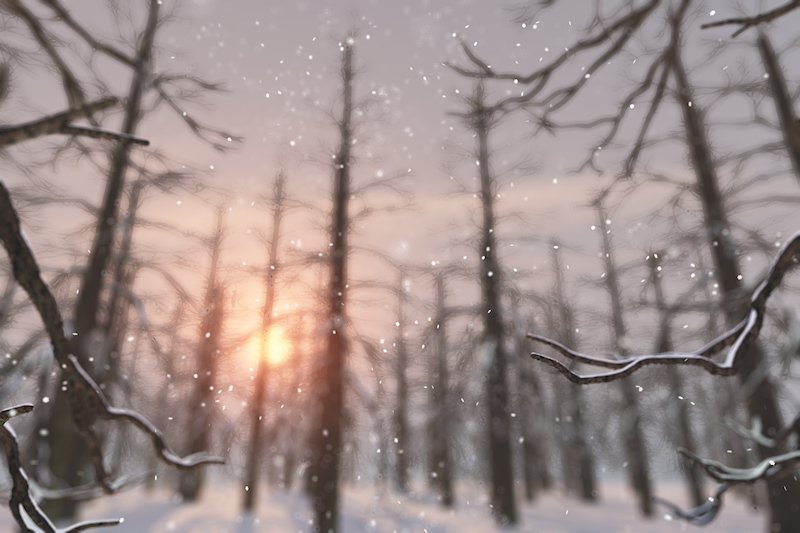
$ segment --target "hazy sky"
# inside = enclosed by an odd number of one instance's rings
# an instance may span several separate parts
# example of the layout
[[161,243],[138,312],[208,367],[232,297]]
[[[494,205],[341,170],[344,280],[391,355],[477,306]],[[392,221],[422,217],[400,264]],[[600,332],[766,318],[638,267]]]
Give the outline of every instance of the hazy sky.
[[[415,192],[416,211],[380,217],[358,227],[363,242],[379,244],[382,251],[419,264],[462,257],[463,249],[453,247],[453,238],[464,239],[476,231],[467,221],[477,202],[469,196],[442,198],[441,193],[456,190],[456,183],[474,189],[475,168],[468,154],[474,143],[470,133],[447,112],[464,110],[461,95],[472,93],[472,84],[443,65],[446,61],[467,65],[459,44],[460,38],[496,68],[530,72],[582,37],[591,2],[562,2],[526,24],[514,23],[512,8],[522,3],[489,0],[384,2],[376,0],[252,1],[188,0],[178,4],[170,0],[163,5],[175,11],[175,20],[160,31],[157,64],[162,71],[188,72],[225,85],[227,92],[204,96],[199,104],[186,108],[198,119],[245,139],[224,155],[197,141],[179,121],[164,114],[146,122],[140,131],[158,149],[226,191],[224,203],[232,209],[234,226],[226,260],[231,264],[263,263],[265,252],[253,244],[252,229],[268,227],[268,215],[251,205],[265,192],[280,165],[290,169],[289,192],[325,209],[331,182],[328,162],[337,138],[329,114],[337,112],[339,43],[353,28],[357,30],[355,53],[360,70],[355,97],[375,99],[381,120],[365,123],[359,135],[359,160],[353,176],[356,184],[399,173],[408,175],[405,187]],[[539,167],[538,171],[502,179],[509,184],[502,192],[500,213],[521,212],[524,218],[500,232],[500,238],[519,239],[507,266],[528,269],[548,263],[542,244],[522,244],[521,238],[535,235],[547,241],[551,235],[587,248],[596,246],[595,213],[582,207],[608,178],[566,173],[577,167],[604,132],[533,136],[524,112],[504,121],[493,138],[494,168],[499,174],[524,157]],[[698,46],[700,41],[730,40],[730,30],[699,32],[700,22],[738,13],[729,2],[707,1],[689,30],[684,54],[701,97],[708,99],[708,87],[721,84],[734,71],[753,69],[752,31],[741,36],[733,49],[708,61],[710,48]],[[642,74],[647,62],[635,63],[647,42],[633,42],[633,52],[616,58],[608,74],[594,77],[582,95],[558,118],[570,121],[605,115]],[[178,221],[198,231],[209,231],[213,221],[213,206],[188,196],[159,198],[149,204],[148,213]],[[654,187],[641,199],[628,202],[620,215],[617,238],[646,240],[651,231],[641,224],[645,214],[669,192],[669,187]],[[686,178],[685,150],[679,142],[666,143],[654,160]],[[112,37],[115,30],[91,1],[73,3],[76,17]],[[324,241],[324,229],[288,224],[285,238],[315,245]],[[794,35],[799,16],[795,12],[770,31],[778,46]],[[657,118],[656,132],[664,134],[676,125],[677,111],[669,98]],[[727,147],[771,132],[743,135],[733,128],[714,131]],[[579,79],[587,58],[569,63],[555,87]],[[84,193],[93,201],[100,199],[100,180],[94,179]],[[497,98],[516,88],[490,86],[490,98]],[[749,107],[738,102],[728,105],[732,114],[749,112]],[[655,19],[645,33],[656,38],[663,28]],[[646,104],[629,112],[634,122],[644,115]],[[396,201],[387,195],[377,198],[384,205]],[[599,261],[590,268],[602,271]]]

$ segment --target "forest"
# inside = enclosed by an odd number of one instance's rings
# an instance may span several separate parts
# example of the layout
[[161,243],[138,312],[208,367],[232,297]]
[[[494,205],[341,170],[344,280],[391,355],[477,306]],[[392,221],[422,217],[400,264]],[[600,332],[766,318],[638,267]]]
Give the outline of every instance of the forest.
[[130,531],[247,532],[652,531],[800,532],[800,387],[794,374],[800,355],[800,215],[800,69],[800,0],[508,0],[421,0],[398,4],[364,0],[279,2],[199,0],[0,0],[0,435],[4,460],[0,462],[0,529],[27,532]]

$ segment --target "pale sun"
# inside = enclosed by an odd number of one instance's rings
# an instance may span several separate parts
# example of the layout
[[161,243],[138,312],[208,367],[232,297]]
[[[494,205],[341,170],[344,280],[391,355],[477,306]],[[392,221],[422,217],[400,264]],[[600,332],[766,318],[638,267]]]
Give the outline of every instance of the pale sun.
[[271,366],[276,366],[280,365],[289,359],[292,351],[291,343],[288,338],[282,330],[278,328],[273,328],[268,331],[261,334],[257,334],[251,337],[246,346],[246,352],[254,361],[258,361],[261,357],[265,357],[267,362]]

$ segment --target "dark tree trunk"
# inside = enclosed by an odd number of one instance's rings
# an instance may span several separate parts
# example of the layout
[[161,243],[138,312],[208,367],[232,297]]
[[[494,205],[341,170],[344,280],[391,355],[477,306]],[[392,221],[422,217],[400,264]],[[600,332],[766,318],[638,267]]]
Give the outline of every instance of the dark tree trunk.
[[479,172],[481,187],[480,195],[483,213],[481,230],[482,234],[479,254],[482,258],[480,271],[483,303],[483,330],[482,349],[486,372],[487,424],[488,431],[492,513],[496,521],[502,524],[513,524],[517,522],[517,513],[514,492],[514,478],[512,468],[512,452],[510,438],[510,423],[507,358],[505,346],[506,335],[502,317],[500,297],[500,281],[501,275],[495,240],[494,188],[495,184],[490,169],[488,138],[493,121],[492,113],[484,105],[484,90],[481,83],[477,88],[474,106],[471,112],[472,125],[477,135]]
[[317,371],[319,376],[315,381],[318,418],[311,445],[311,465],[309,470],[308,485],[315,515],[314,527],[321,532],[336,533],[339,529],[339,487],[340,463],[342,452],[343,374],[347,351],[346,332],[347,317],[345,308],[347,289],[347,267],[349,219],[351,149],[353,138],[352,124],[353,104],[353,47],[349,40],[343,44],[342,78],[343,88],[343,102],[342,117],[338,125],[340,133],[340,145],[335,161],[333,201],[331,228],[329,303],[329,317],[326,348]]
[[452,469],[450,451],[452,440],[451,430],[452,426],[449,419],[448,407],[450,403],[447,348],[445,294],[445,280],[443,272],[437,272],[436,277],[436,297],[437,309],[434,326],[434,355],[431,360],[430,405],[430,414],[428,431],[429,457],[429,479],[433,488],[438,491],[440,503],[450,508],[454,502],[454,493],[452,481]]
[[515,364],[516,376],[515,391],[516,395],[515,408],[517,424],[516,428],[520,438],[520,450],[519,457],[522,464],[522,477],[526,502],[532,502],[540,490],[547,490],[551,484],[548,464],[550,455],[547,443],[547,427],[549,415],[541,385],[526,354],[528,347],[528,342],[525,336],[526,332],[532,330],[520,314],[518,307],[518,297],[513,302],[512,314],[514,318],[514,355],[511,360]]
[[[220,251],[223,235],[223,212],[220,208],[214,234],[211,240],[211,259],[204,302],[204,314],[201,321],[196,359],[196,376],[195,383],[187,409],[186,416],[187,428],[186,447],[189,454],[203,452],[207,450],[211,441],[210,433],[213,419],[215,415],[216,373],[223,319],[223,290],[217,275]],[[190,469],[180,473],[179,492],[184,501],[193,501],[197,499],[204,482],[205,469]]]
[[[103,202],[97,220],[89,261],[84,272],[73,318],[73,328],[76,335],[71,337],[71,350],[87,371],[94,375],[93,369],[105,367],[105,353],[92,354],[91,349],[100,317],[100,303],[104,274],[113,250],[113,238],[119,210],[120,200],[130,159],[131,143],[116,143],[111,153],[111,166],[108,174]],[[92,468],[87,448],[75,430],[67,400],[59,392],[51,410],[47,426],[47,445],[49,449],[49,468],[54,477],[73,487],[83,484],[91,477]],[[141,118],[141,109],[145,87],[151,73],[151,57],[161,4],[160,0],[150,0],[148,20],[137,51],[136,62],[129,89],[121,133],[134,135]],[[78,501],[70,497],[45,502],[45,512],[56,521],[73,519],[77,513]],[[88,361],[92,355],[95,363]]]
[[265,400],[269,375],[268,337],[272,323],[276,281],[278,270],[278,250],[283,210],[285,176],[281,170],[276,180],[272,202],[273,208],[272,235],[269,244],[269,257],[264,279],[265,295],[262,314],[258,365],[254,382],[254,391],[250,405],[250,434],[246,456],[243,509],[250,512],[254,507],[257,495],[259,473],[262,465],[261,460],[264,453],[263,428],[265,421]]
[[[676,431],[669,431],[673,436],[673,444],[688,450],[696,450],[696,441],[690,419],[684,384],[677,366],[667,365],[665,369],[669,386],[669,410],[674,420]],[[661,258],[658,253],[654,252],[649,255],[648,262],[650,269],[650,275],[655,294],[655,300],[660,316],[659,332],[654,353],[666,353],[675,351],[670,334],[670,314],[666,309],[666,302],[663,292],[660,270]],[[681,470],[687,484],[691,504],[696,507],[708,500],[704,495],[703,483],[704,475],[699,465],[690,462],[681,457]]]
[[[646,447],[641,426],[641,413],[636,390],[630,378],[624,378],[619,381],[624,403],[622,417],[623,444],[628,462],[628,468],[631,484],[639,499],[639,508],[643,515],[649,517],[653,515],[652,490]],[[599,228],[602,238],[602,245],[606,271],[605,282],[611,298],[614,343],[617,353],[621,356],[627,356],[629,352],[623,342],[627,334],[622,312],[621,292],[618,282],[615,263],[613,259],[609,228],[606,214],[603,207],[603,195],[595,201],[599,216]]]
[[[566,445],[562,453],[566,453],[567,459],[564,463],[565,469],[565,480],[568,490],[578,493],[583,501],[595,501],[598,497],[595,460],[590,446],[587,441],[587,433],[583,416],[586,409],[583,391],[580,385],[568,383],[558,385],[566,389],[564,409],[567,415],[561,419],[562,428],[566,428]],[[565,292],[562,267],[558,242],[552,241],[553,266],[555,273],[555,297],[560,316],[560,341],[567,346],[577,350],[577,344],[574,311]]]
[[[705,224],[716,275],[720,285],[728,326],[732,327],[744,318],[746,304],[742,299],[741,270],[736,247],[722,197],[702,114],[693,97],[693,92],[680,55],[680,34],[678,30],[683,12],[678,12],[673,22],[673,35],[671,65],[676,84],[676,97],[682,110],[683,120],[690,159],[696,175],[698,192],[703,208]],[[763,352],[758,344],[753,344],[743,355],[738,375],[739,384],[751,391],[746,399],[750,418],[759,417],[762,421],[765,435],[773,435],[784,426],[774,385],[765,371],[766,363]],[[792,476],[769,478],[766,482],[770,506],[770,531],[791,532],[800,532],[800,482]],[[765,458],[781,452],[759,446],[759,458]]]
[[405,493],[408,489],[408,401],[408,387],[406,375],[406,371],[408,364],[408,355],[405,342],[405,321],[404,306],[406,298],[404,285],[405,273],[401,270],[399,274],[397,323],[398,327],[396,345],[397,354],[396,367],[396,404],[393,423],[393,433],[395,441],[395,482],[398,489]]

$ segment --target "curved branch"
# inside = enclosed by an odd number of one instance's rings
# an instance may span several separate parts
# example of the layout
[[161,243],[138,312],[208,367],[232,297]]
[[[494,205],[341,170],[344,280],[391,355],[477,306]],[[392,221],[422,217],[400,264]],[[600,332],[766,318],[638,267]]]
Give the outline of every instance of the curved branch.
[[[575,373],[562,363],[554,358],[534,352],[530,354],[533,359],[543,362],[555,368],[571,381],[578,384],[602,383],[616,380],[628,376],[644,366],[658,364],[673,364],[699,366],[713,375],[728,376],[737,373],[741,360],[740,355],[746,353],[759,336],[767,301],[774,290],[779,287],[787,271],[797,264],[800,251],[800,231],[787,240],[772,264],[764,280],[754,291],[750,300],[750,309],[748,315],[742,322],[699,350],[687,353],[667,353],[635,356],[622,359],[611,359],[587,355],[572,350],[551,339],[529,333],[526,338],[546,344],[568,358],[587,364],[612,369],[608,372],[585,375]],[[724,361],[719,363],[709,358],[725,349],[729,349]]]
[[727,483],[722,483],[716,489],[713,496],[709,497],[707,501],[699,506],[685,511],[670,501],[657,497],[653,497],[653,501],[668,508],[673,515],[679,518],[695,525],[704,525],[709,523],[714,520],[721,509],[722,505],[722,494],[728,490],[731,485]]
[[0,238],[10,258],[15,279],[28,294],[40,316],[53,346],[53,353],[61,368],[76,427],[91,452],[98,482],[105,492],[110,493],[115,491],[107,478],[100,443],[92,427],[94,419],[128,421],[150,436],[153,446],[162,460],[178,468],[191,468],[200,464],[223,463],[223,459],[198,455],[181,458],[168,449],[160,431],[140,414],[133,411],[111,407],[98,386],[71,353],[64,331],[64,325],[54,297],[41,277],[39,268],[21,230],[19,220],[11,203],[7,188],[0,181]]
[[[0,411],[0,441],[4,448],[9,473],[12,479],[11,497],[9,503],[11,512],[23,532],[30,533],[37,531],[44,533],[60,533],[57,528],[37,504],[31,493],[27,475],[22,467],[17,437],[12,428],[4,426],[6,422],[12,417],[32,411],[34,405],[24,404]],[[63,531],[63,533],[75,533],[93,528],[116,525],[122,522],[122,518],[109,520],[89,521],[76,524]],[[31,523],[37,527],[36,531],[27,527]]]

